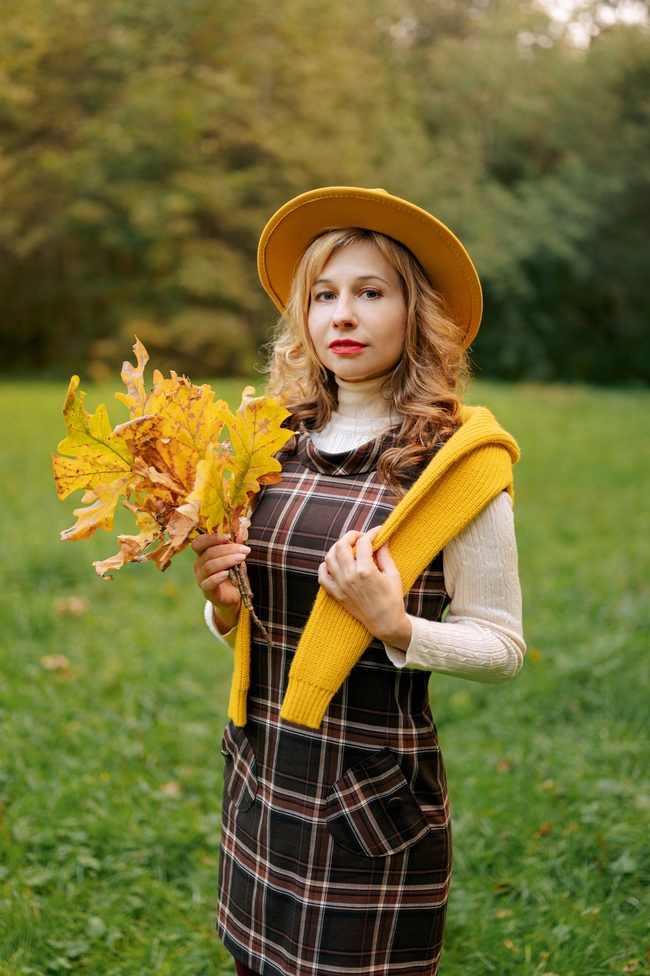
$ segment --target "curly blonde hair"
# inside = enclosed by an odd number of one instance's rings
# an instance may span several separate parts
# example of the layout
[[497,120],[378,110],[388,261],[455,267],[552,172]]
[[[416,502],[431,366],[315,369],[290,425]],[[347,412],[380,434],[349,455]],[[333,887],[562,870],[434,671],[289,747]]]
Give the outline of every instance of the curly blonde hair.
[[461,343],[461,334],[442,297],[435,291],[415,256],[401,243],[380,233],[360,228],[329,230],[314,239],[306,249],[295,272],[287,305],[270,348],[268,395],[280,398],[291,414],[289,424],[294,431],[304,426],[317,432],[325,427],[337,405],[337,387],[334,375],[318,359],[308,329],[308,316],[312,286],[333,254],[342,248],[361,242],[369,242],[379,250],[399,275],[407,311],[403,355],[387,378],[381,391],[392,413],[399,415],[402,424],[394,431],[393,443],[383,452],[378,465],[379,476],[397,495],[404,494],[399,477],[412,475],[414,469],[428,460],[435,445],[447,439],[460,426],[461,392],[468,374],[467,359]]

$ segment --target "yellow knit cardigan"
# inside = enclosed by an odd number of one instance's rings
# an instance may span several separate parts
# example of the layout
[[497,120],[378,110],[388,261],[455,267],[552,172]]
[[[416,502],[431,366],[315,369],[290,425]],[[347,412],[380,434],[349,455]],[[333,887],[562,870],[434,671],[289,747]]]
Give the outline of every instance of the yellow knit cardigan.
[[[513,437],[500,427],[488,409],[481,407],[464,407],[462,415],[462,425],[438,452],[385,522],[374,543],[375,549],[390,541],[390,552],[401,574],[405,595],[420,574],[450,540],[475,518],[489,501],[505,489],[513,496],[512,464],[519,459],[518,447]],[[365,627],[320,587],[291,666],[288,685],[280,716],[288,721],[315,729],[319,728],[330,701],[363,653],[372,637]],[[250,679],[250,613],[241,605],[234,654],[234,669],[228,714],[237,726],[246,725],[246,702]]]

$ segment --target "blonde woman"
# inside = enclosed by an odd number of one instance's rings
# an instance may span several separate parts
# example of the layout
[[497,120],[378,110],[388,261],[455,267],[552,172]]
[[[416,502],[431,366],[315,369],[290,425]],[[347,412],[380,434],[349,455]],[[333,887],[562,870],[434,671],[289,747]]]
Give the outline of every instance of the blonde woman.
[[[451,842],[445,773],[426,691],[431,670],[484,682],[505,682],[521,668],[524,650],[511,499],[516,444],[484,408],[464,408],[458,389],[465,374],[465,351],[478,329],[482,307],[479,281],[469,256],[448,228],[417,206],[379,190],[332,186],[301,195],[273,215],[260,240],[259,266],[262,283],[282,314],[270,367],[269,392],[285,401],[296,437],[281,454],[282,481],[262,488],[247,541],[205,537],[195,540],[197,581],[207,600],[206,621],[215,634],[235,644],[235,673],[222,751],[226,759],[218,927],[241,975],[288,976],[437,974],[451,869]],[[255,599],[255,609],[271,636],[271,648],[253,627],[227,572],[245,561]]]

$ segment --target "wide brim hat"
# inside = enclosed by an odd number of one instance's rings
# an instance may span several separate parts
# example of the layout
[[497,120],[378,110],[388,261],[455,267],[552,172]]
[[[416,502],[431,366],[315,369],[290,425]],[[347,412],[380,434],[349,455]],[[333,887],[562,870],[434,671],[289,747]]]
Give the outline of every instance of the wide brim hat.
[[443,297],[461,332],[463,349],[472,342],[480,325],[483,303],[479,277],[471,260],[462,244],[449,228],[425,210],[382,189],[334,186],[306,192],[289,201],[273,215],[262,232],[258,249],[258,269],[262,285],[280,311],[284,312],[289,296],[292,279],[300,258],[312,240],[327,230],[354,227],[375,231],[395,239],[407,247],[418,260],[435,290]]

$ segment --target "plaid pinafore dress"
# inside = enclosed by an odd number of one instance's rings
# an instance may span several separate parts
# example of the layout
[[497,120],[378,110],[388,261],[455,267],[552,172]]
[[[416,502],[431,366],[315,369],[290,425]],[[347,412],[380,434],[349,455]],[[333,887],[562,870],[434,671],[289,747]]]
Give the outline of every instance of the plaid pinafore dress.
[[[312,730],[279,720],[279,715],[292,659],[316,595],[318,567],[329,547],[350,529],[365,531],[384,522],[397,501],[376,476],[376,462],[386,441],[376,440],[342,456],[318,453],[307,433],[300,435],[296,451],[282,455],[282,482],[263,488],[247,542],[252,550],[246,561],[257,612],[272,637],[272,652],[252,628],[251,679],[245,728],[228,725],[221,748],[226,760],[219,887],[218,933],[235,958],[264,976],[379,976],[436,974],[441,951],[451,863],[451,842],[445,774],[428,702],[428,672],[393,667],[381,643],[373,640],[329,706],[320,730]],[[447,603],[440,555],[422,574],[407,597],[407,612],[437,621]]]

